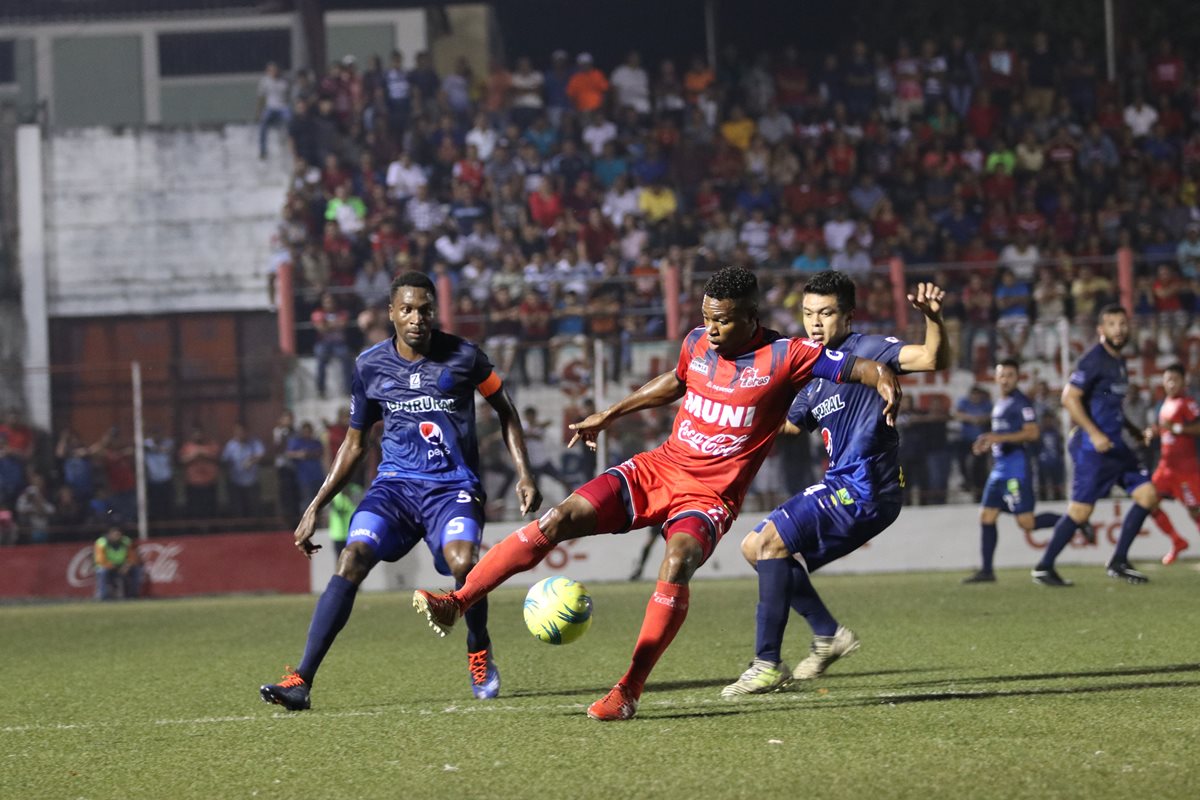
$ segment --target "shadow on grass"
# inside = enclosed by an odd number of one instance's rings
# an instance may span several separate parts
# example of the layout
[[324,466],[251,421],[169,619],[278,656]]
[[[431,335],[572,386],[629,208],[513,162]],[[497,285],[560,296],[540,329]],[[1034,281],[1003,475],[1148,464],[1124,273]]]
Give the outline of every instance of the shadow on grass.
[[1182,681],[1147,681],[1116,683],[1100,685],[1033,689],[929,692],[919,694],[888,696],[841,701],[837,700],[814,704],[811,708],[848,708],[959,700],[981,700],[1006,698],[1083,695],[1162,688],[1191,688],[1200,687],[1200,680]]
[[1196,672],[1200,672],[1200,663],[1186,664],[1113,668],[1112,669],[1069,672],[1054,672],[992,676],[965,676],[933,680],[898,683],[891,687],[897,689],[950,684],[975,683],[1001,683],[1061,679],[1074,679],[1173,674]]

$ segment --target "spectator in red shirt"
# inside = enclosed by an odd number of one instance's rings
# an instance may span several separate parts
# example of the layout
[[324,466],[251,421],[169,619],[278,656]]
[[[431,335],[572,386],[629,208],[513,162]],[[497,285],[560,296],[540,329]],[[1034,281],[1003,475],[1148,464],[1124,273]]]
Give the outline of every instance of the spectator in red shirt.
[[536,192],[530,194],[528,202],[530,217],[535,222],[544,230],[553,227],[563,213],[563,206],[561,197],[554,187],[552,180],[548,178],[542,178]]
[[1185,65],[1183,59],[1174,53],[1172,45],[1169,39],[1163,38],[1160,43],[1155,56],[1149,65],[1148,82],[1153,94],[1164,94],[1173,97],[1179,93],[1183,85]]

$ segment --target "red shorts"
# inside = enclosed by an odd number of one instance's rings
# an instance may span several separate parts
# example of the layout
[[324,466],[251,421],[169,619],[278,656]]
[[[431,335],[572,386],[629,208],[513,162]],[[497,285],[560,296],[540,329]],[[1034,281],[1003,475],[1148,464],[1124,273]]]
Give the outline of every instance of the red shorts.
[[1175,499],[1181,502],[1190,509],[1200,506],[1196,493],[1200,490],[1200,474],[1190,470],[1186,471],[1171,470],[1161,463],[1152,475],[1152,482],[1161,497]]
[[578,488],[575,492],[583,497],[597,510],[597,533],[621,533],[650,526],[662,525],[669,539],[673,528],[697,538],[704,550],[704,559],[708,558],[723,535],[728,531],[736,512],[728,507],[721,497],[677,465],[665,458],[656,450],[641,453],[609,470]]

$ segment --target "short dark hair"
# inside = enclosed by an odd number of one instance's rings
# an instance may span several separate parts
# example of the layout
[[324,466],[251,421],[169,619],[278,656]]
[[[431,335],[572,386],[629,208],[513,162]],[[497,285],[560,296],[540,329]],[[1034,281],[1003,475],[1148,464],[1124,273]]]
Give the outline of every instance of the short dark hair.
[[835,296],[840,310],[845,313],[855,310],[856,306],[856,286],[852,278],[846,273],[834,270],[827,270],[813,275],[804,286],[803,294],[813,294],[825,296]]
[[1180,362],[1174,362],[1164,367],[1163,372],[1174,372],[1183,377],[1186,375],[1185,367]]
[[1128,316],[1127,310],[1120,303],[1111,303],[1102,307],[1099,312],[1098,319],[1107,315],[1118,315]]
[[398,290],[405,287],[423,288],[432,295],[436,296],[436,287],[433,281],[425,273],[417,271],[408,271],[396,277],[393,281],[390,287],[389,298],[394,297]]
[[703,291],[704,295],[716,300],[732,300],[737,301],[752,310],[757,310],[759,289],[757,278],[753,272],[742,267],[731,266],[722,268],[712,275],[706,283]]
[[996,367],[1010,367],[1020,372],[1020,363],[1014,358],[1006,358],[996,361]]

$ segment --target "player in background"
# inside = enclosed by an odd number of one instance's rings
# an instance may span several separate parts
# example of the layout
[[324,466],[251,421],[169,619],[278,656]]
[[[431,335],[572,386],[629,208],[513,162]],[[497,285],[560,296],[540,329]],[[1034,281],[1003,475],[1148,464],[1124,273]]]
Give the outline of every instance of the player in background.
[[[885,416],[883,405],[875,394],[857,386],[843,386],[821,379],[813,381],[793,400],[783,432],[819,431],[830,461],[823,479],[780,505],[742,541],[742,553],[758,572],[759,600],[757,609],[756,655],[749,668],[720,694],[724,699],[772,691],[793,679],[806,680],[820,676],[832,662],[859,649],[859,638],[831,615],[811,582],[810,573],[854,551],[888,527],[900,513],[903,476],[899,461],[899,436]],[[906,344],[897,338],[855,333],[851,329],[857,302],[854,281],[843,272],[827,271],[813,275],[802,292],[802,318],[809,337],[842,352],[879,361],[898,372],[928,372],[950,366],[949,344],[940,310],[945,292],[933,283],[920,283],[908,300],[925,316],[925,339],[922,345]],[[814,634],[809,654],[792,673],[780,656],[790,606],[806,619]]]
[[1106,566],[1108,576],[1137,584],[1146,583],[1148,578],[1129,564],[1128,551],[1147,516],[1158,507],[1159,496],[1136,452],[1122,440],[1123,429],[1141,437],[1143,429],[1133,425],[1125,418],[1122,406],[1128,387],[1128,375],[1121,352],[1129,340],[1129,321],[1127,311],[1119,305],[1108,305],[1100,311],[1098,329],[1099,342],[1081,358],[1063,391],[1062,401],[1077,429],[1072,433],[1069,449],[1075,468],[1068,509],[1055,526],[1054,533],[1032,575],[1034,583],[1055,587],[1071,586],[1072,582],[1061,577],[1055,569],[1055,560],[1081,526],[1089,520],[1096,501],[1107,496],[1114,485],[1120,482],[1134,501],[1124,520],[1113,554]]
[[994,374],[999,396],[992,409],[991,430],[980,435],[973,444],[972,451],[977,454],[992,451],[993,467],[985,485],[980,511],[982,565],[978,571],[962,581],[967,584],[994,582],[993,559],[998,537],[996,522],[1002,510],[1015,515],[1017,523],[1027,536],[1037,529],[1054,527],[1060,515],[1046,512],[1034,515],[1033,471],[1028,446],[1040,441],[1041,433],[1033,404],[1018,388],[1019,364],[1015,359],[1004,359],[996,365]]
[[[1195,523],[1200,527],[1200,499],[1196,496],[1200,488],[1200,462],[1198,458],[1195,437],[1200,435],[1200,406],[1191,398],[1185,395],[1185,371],[1181,364],[1171,364],[1164,369],[1162,376],[1165,398],[1158,412],[1158,423],[1145,430],[1144,437],[1148,446],[1156,437],[1161,439],[1160,460],[1150,480],[1162,499],[1177,499],[1184,504]],[[1164,565],[1171,565],[1190,545],[1177,531],[1162,508],[1156,508],[1152,515],[1156,523],[1172,542],[1171,550],[1161,558]]]
[[[383,420],[382,459],[377,475],[351,518],[349,535],[336,570],[315,608],[301,662],[278,683],[260,687],[262,699],[295,711],[310,708],[310,690],[321,662],[351,613],[358,587],[378,561],[397,561],[423,539],[433,555],[436,568],[460,585],[477,560],[482,530],[484,494],[480,477],[474,395],[477,390],[496,411],[518,474],[516,489],[523,513],[537,510],[541,502],[528,461],[520,418],[487,356],[474,343],[434,329],[435,286],[424,273],[408,272],[392,281],[389,312],[396,334],[358,355],[353,376],[349,429],[326,478],[295,530],[295,546],[308,558],[321,547],[312,542],[320,510],[340,492],[366,454],[367,435],[376,422]],[[472,691],[478,699],[496,698],[501,684],[487,628],[487,604],[479,604],[467,616],[468,664]]]
[[573,424],[571,445],[580,440],[594,448],[596,436],[619,418],[636,411],[666,405],[682,398],[670,437],[656,449],[639,454],[583,485],[557,506],[492,547],[456,592],[440,594],[417,590],[413,603],[440,635],[491,590],[515,574],[535,567],[561,541],[603,533],[620,533],[650,525],[664,526],[665,552],[628,671],[607,695],[589,706],[588,716],[603,721],[632,719],[649,674],[687,618],[690,578],[709,556],[738,513],[749,484],[767,454],[797,390],[816,377],[837,384],[847,381],[866,384],[880,393],[882,412],[891,419],[901,391],[895,374],[883,364],[828,349],[811,340],[786,338],[760,325],[757,280],[752,272],[736,266],[719,270],[706,284],[701,307],[702,325],[687,334],[676,366],[610,407]]

